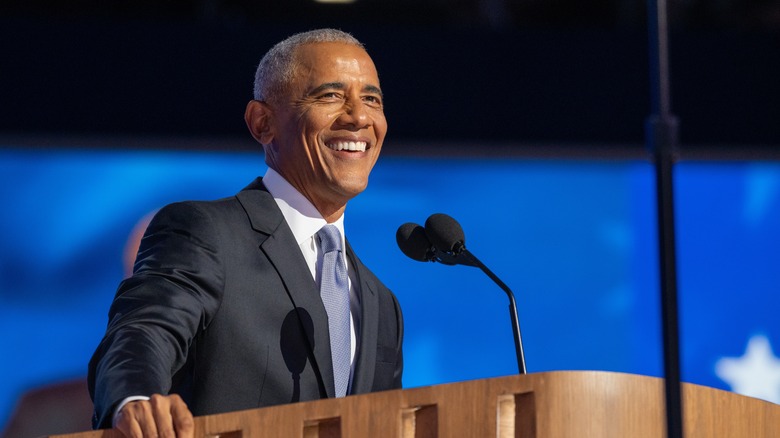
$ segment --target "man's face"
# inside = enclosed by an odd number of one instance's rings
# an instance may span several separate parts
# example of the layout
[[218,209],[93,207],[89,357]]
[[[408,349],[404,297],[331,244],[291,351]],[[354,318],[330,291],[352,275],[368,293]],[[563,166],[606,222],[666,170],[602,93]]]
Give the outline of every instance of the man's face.
[[325,215],[342,210],[347,201],[364,190],[368,182],[368,177],[379,155],[387,127],[377,72],[371,59],[362,48],[342,43],[318,43],[301,46],[296,53],[298,64],[293,80],[278,102],[269,102],[273,138],[266,148],[269,163]]

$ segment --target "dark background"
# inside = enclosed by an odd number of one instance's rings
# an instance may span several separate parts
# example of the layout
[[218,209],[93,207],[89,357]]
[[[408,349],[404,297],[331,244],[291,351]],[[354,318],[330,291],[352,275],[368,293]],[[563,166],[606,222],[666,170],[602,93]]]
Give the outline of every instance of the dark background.
[[[365,43],[380,71],[390,125],[389,145],[421,140],[427,147],[462,142],[557,145],[611,144],[619,148],[642,148],[644,119],[649,115],[648,44],[645,5],[642,1],[508,0],[447,1],[443,0],[359,0],[349,5],[318,4],[310,0],[280,1],[221,0],[203,1],[69,2],[5,0],[0,7],[0,135],[17,136],[39,142],[66,137],[200,137],[238,139],[253,148],[243,124],[243,109],[251,94],[254,67],[271,44],[292,33],[320,26],[336,27],[351,32]],[[680,139],[684,149],[720,148],[774,151],[780,140],[780,3],[769,1],[676,1],[670,1],[672,108],[681,121]]]

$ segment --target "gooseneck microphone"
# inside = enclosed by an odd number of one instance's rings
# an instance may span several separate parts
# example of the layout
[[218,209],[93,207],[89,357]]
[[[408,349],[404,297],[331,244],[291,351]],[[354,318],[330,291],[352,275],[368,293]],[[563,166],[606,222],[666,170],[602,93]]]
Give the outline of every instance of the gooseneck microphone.
[[426,220],[425,227],[412,223],[403,224],[396,233],[396,239],[400,249],[406,255],[414,260],[438,262],[449,265],[462,265],[478,267],[506,293],[509,299],[509,308],[514,338],[519,374],[526,374],[526,368],[515,297],[513,293],[506,284],[502,281],[467,249],[465,243],[465,235],[460,224],[453,218],[443,213],[437,213],[432,215]]
[[414,223],[405,223],[398,228],[396,235],[396,240],[399,247],[404,254],[410,258],[417,261],[432,261],[435,256],[435,251],[423,227]]
[[[454,252],[446,252],[439,249],[431,242],[430,233],[426,229],[419,225],[414,223],[405,223],[398,228],[396,235],[397,244],[403,253],[413,260],[427,262],[437,262],[448,265],[457,265],[459,264],[473,266],[479,266],[473,263],[469,257],[457,257]],[[461,227],[455,222],[458,228]],[[461,241],[466,239],[462,238]]]
[[456,220],[445,214],[437,213],[430,216],[425,223],[425,230],[434,246],[446,252],[458,255],[465,249],[465,236],[461,226]]

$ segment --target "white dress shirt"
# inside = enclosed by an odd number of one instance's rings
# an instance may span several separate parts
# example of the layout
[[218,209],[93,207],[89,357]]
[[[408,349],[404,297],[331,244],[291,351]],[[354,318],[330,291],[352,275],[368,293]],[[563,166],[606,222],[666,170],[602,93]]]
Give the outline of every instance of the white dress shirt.
[[[323,256],[316,234],[327,222],[311,202],[300,193],[280,175],[270,167],[263,178],[263,183],[274,198],[291,230],[308,265],[312,276],[319,286],[321,277],[320,270]],[[343,249],[342,253],[348,273],[350,287],[351,327],[350,333],[351,355],[351,360],[353,371],[357,345],[357,330],[360,320],[360,305],[355,272],[346,255],[346,251],[344,227],[344,214],[333,223],[340,231]]]

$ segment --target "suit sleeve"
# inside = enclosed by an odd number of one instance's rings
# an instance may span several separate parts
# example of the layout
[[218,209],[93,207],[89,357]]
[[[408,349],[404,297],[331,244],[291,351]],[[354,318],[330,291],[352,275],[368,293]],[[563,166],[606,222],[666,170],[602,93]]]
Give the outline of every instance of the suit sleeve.
[[168,205],[158,213],[150,224],[142,240],[132,277],[121,283],[110,309],[106,334],[94,353],[89,365],[89,390],[95,406],[94,428],[111,427],[113,409],[123,398],[136,395],[167,394],[171,387],[173,375],[185,365],[194,337],[206,327],[219,307],[224,280],[224,271],[220,261],[218,229],[206,213],[194,202]]

